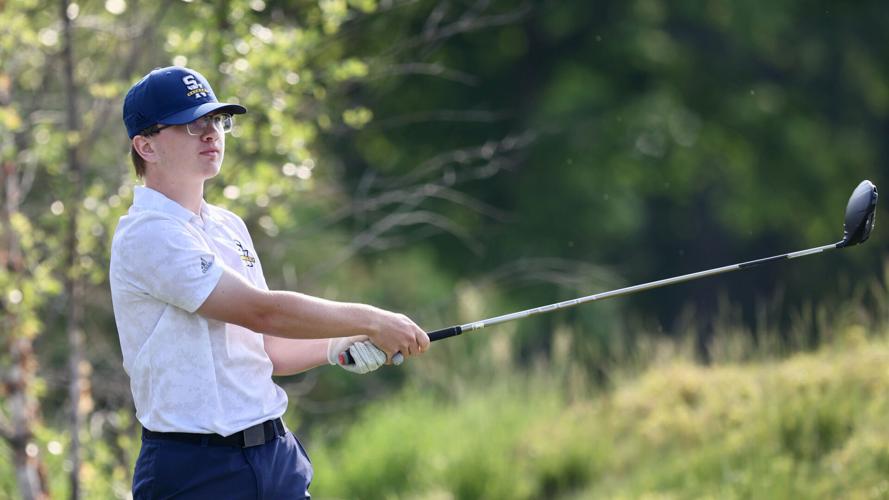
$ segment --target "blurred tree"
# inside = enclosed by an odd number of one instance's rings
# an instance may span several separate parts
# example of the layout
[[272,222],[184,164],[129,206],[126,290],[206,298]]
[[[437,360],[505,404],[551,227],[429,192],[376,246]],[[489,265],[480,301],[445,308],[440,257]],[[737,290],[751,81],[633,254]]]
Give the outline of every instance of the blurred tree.
[[3,310],[2,323],[4,350],[1,358],[3,407],[0,413],[0,434],[7,441],[12,452],[20,494],[28,500],[48,497],[46,475],[34,437],[34,427],[39,424],[37,364],[33,352],[33,339],[39,333],[41,326],[37,312],[42,304],[42,294],[54,287],[44,262],[40,262],[40,250],[35,247],[33,228],[19,210],[22,192],[20,173],[14,161],[4,160],[2,174],[4,201],[0,216],[0,240],[3,244],[0,254],[0,282],[5,293],[0,302]]
[[[107,245],[105,238],[121,209],[120,176],[108,176],[109,165],[122,164],[122,140],[110,140],[106,128],[119,120],[119,98],[142,51],[141,43],[150,43],[156,24],[171,3],[160,5],[138,24],[116,18],[126,10],[126,2],[82,3],[32,1],[14,3],[1,7],[2,24],[0,42],[4,102],[0,124],[4,127],[2,156],[6,171],[6,212],[11,223],[2,227],[12,246],[18,245],[11,287],[3,289],[14,299],[5,304],[15,311],[12,325],[4,330],[5,339],[13,345],[11,373],[21,396],[7,400],[28,426],[21,429],[11,451],[36,462],[40,449],[31,437],[42,413],[49,416],[51,424],[62,426],[67,413],[70,417],[69,443],[70,471],[69,484],[60,483],[61,477],[53,477],[54,492],[67,491],[74,499],[80,496],[82,420],[94,408],[89,376],[96,361],[120,370],[119,353],[108,359],[109,345],[117,351],[106,285]],[[115,400],[115,394],[129,392],[118,376],[111,376],[100,388],[120,387],[101,394],[103,400]],[[79,352],[81,331],[89,331],[92,355],[84,359]],[[22,495],[30,495],[32,488],[23,474],[18,482]],[[38,398],[49,404],[47,412],[40,412]],[[87,459],[95,452],[95,446],[87,446]],[[74,60],[73,46],[78,46],[78,61]],[[32,357],[32,341],[39,358]],[[14,403],[24,397],[27,404]]]
[[[81,452],[80,437],[83,420],[82,400],[89,401],[89,386],[84,376],[82,337],[83,305],[84,277],[81,272],[78,238],[80,217],[78,210],[73,210],[69,216],[65,248],[66,257],[65,290],[67,301],[66,327],[69,350],[69,380],[68,403],[70,415],[69,430],[71,438],[69,457],[71,464],[69,498],[76,500],[81,498],[80,476],[81,470]],[[62,58],[66,112],[65,126],[67,141],[67,174],[72,187],[69,198],[69,206],[76,206],[84,197],[84,177],[82,173],[79,144],[80,134],[77,100],[73,70],[75,62],[70,11],[71,3],[67,0],[61,0],[59,12],[62,26],[63,40]]]
[[[251,110],[237,121],[221,176],[207,184],[207,199],[239,212],[251,228],[271,286],[403,309],[429,329],[614,287],[837,240],[841,210],[854,183],[867,176],[880,185],[886,172],[889,94],[884,3],[865,0],[854,7],[812,3],[726,2],[495,0],[227,0],[221,3],[90,0],[68,4],[61,19],[57,1],[19,0],[0,3],[0,162],[4,181],[0,263],[4,388],[1,428],[32,485],[42,451],[27,425],[64,427],[64,412],[75,400],[88,427],[60,437],[74,455],[82,438],[83,477],[109,477],[128,486],[134,422],[127,379],[120,374],[120,355],[106,280],[110,234],[131,200],[133,180],[120,118],[121,100],[130,84],[154,67],[183,63],[206,74],[222,99],[239,101]],[[703,352],[719,308],[719,295],[741,303],[751,326],[759,303],[773,296],[769,321],[792,317],[795,305],[846,294],[883,259],[888,236],[877,230],[867,246],[842,254],[692,284],[523,322],[494,347],[482,336],[441,344],[439,360],[358,379],[329,371],[281,381],[293,394],[295,414],[307,420],[320,413],[327,425],[330,409],[360,404],[363,396],[381,394],[408,375],[445,381],[452,366],[476,367],[508,342],[529,361],[550,350],[555,329],[573,334],[572,352],[594,370],[615,349],[632,349],[630,341],[615,347],[614,336],[633,335],[651,314],[667,333],[700,327]],[[89,348],[80,364],[74,350],[79,322]],[[76,47],[67,84],[64,75],[65,47]],[[108,483],[84,480],[85,497]],[[53,493],[76,489],[51,477]],[[78,290],[82,290],[82,323],[78,318]]]
[[[352,94],[372,112],[375,120],[361,129],[324,137],[351,165],[345,182],[360,196],[401,176],[415,177],[435,149],[487,143],[496,152],[498,134],[534,138],[508,166],[508,173],[463,187],[460,194],[486,208],[481,217],[460,204],[428,201],[420,206],[466,232],[441,231],[420,243],[453,275],[472,278],[507,264],[518,275],[535,276],[539,284],[501,287],[520,308],[575,295],[839,240],[842,209],[852,188],[866,176],[879,184],[886,164],[883,96],[887,74],[881,53],[885,32],[876,21],[886,10],[880,2],[865,2],[861,10],[819,5],[730,4],[723,2],[669,4],[655,0],[629,2],[418,2],[352,35],[349,53],[375,55],[374,68],[397,68],[362,83]],[[744,319],[752,325],[758,304],[777,295],[785,298],[774,321],[785,322],[793,308],[837,293],[837,281],[879,266],[886,240],[880,235],[864,249],[823,260],[770,268],[632,297],[619,306],[630,314],[655,314],[668,332],[681,331],[684,305],[694,303],[703,355],[719,308],[716,298],[723,289],[744,306]],[[579,332],[613,331],[622,315],[612,315],[597,306],[520,325],[531,352],[546,347],[553,322],[580,325]],[[600,272],[566,284],[529,266],[551,261],[599,263],[616,271],[612,276]],[[465,153],[436,173],[442,181],[473,170],[473,157]],[[472,13],[482,20],[510,20],[475,31]],[[580,336],[578,342],[598,342],[596,334]],[[410,65],[392,66],[395,58],[410,61]]]

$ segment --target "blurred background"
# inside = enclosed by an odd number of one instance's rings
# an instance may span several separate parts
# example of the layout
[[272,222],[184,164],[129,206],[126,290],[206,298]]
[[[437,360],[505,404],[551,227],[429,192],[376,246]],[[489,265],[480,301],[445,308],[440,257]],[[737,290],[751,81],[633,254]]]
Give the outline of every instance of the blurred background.
[[[242,103],[250,112],[237,118],[221,175],[206,184],[206,199],[241,214],[251,231],[270,286],[402,311],[430,330],[633,284],[840,241],[845,203],[862,178],[883,187],[889,165],[889,7],[883,2],[485,0],[87,1],[0,0],[0,437],[0,498],[127,498],[140,435],[117,340],[107,276],[111,236],[137,185],[120,113],[129,86],[156,66],[186,65],[206,75],[221,101]],[[428,355],[361,377],[331,367],[277,380],[291,398],[286,419],[314,459],[316,498],[866,498],[889,498],[889,363],[886,213],[878,206],[876,230],[866,245],[521,320],[434,344]]]

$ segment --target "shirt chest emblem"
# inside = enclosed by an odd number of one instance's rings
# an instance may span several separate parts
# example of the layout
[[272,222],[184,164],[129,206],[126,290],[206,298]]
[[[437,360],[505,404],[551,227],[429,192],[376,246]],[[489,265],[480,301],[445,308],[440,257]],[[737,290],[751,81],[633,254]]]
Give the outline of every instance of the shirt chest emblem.
[[250,268],[254,267],[256,260],[254,256],[252,256],[250,250],[243,245],[240,241],[234,240],[235,244],[241,260],[245,266]]

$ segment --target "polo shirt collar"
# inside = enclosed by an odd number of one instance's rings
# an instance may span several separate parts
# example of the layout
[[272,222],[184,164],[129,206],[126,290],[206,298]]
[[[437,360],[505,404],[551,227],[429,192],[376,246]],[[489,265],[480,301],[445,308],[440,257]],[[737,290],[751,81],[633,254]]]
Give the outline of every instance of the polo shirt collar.
[[200,218],[208,229],[212,227],[217,224],[222,224],[215,214],[214,210],[211,210],[212,205],[208,204],[205,200],[202,200],[200,209],[201,213]]
[[[138,210],[158,211],[172,216],[187,222],[200,218],[194,213],[157,191],[144,186],[136,186],[134,190],[134,196],[133,207]],[[207,210],[207,205],[202,199],[201,206],[201,212],[206,218]]]

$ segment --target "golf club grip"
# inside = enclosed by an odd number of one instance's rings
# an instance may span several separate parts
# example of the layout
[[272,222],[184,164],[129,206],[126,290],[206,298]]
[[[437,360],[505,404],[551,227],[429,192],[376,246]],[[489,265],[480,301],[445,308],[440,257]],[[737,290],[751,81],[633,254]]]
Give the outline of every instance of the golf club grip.
[[[435,341],[459,335],[462,333],[462,326],[458,325],[430,332],[428,334],[430,341]],[[341,354],[342,364],[354,364],[354,361],[348,349]],[[396,361],[396,357],[399,357],[402,362],[404,356],[397,352],[393,358],[394,364],[401,365],[401,361]]]
[[430,332],[428,334],[430,341],[436,341],[454,336],[460,335],[462,332],[462,326],[458,325]]

